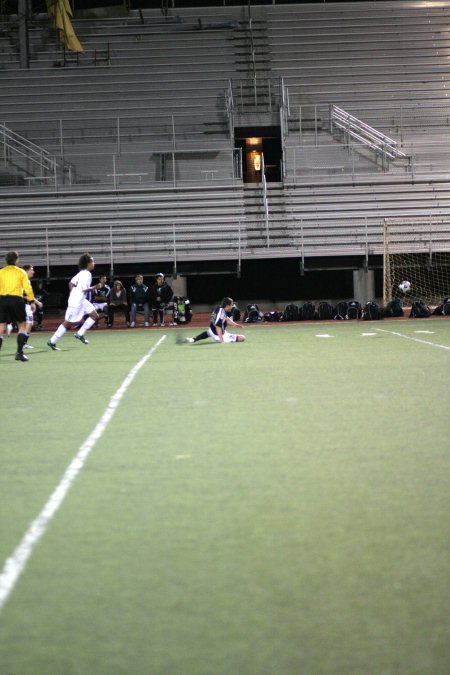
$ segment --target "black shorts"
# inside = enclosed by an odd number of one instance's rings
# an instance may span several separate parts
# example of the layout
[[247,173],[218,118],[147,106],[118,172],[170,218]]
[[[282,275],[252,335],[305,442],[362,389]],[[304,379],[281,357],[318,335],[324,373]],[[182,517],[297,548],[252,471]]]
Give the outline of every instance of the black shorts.
[[0,323],[10,323],[14,322],[19,324],[26,321],[26,316],[25,303],[24,299],[18,296],[5,295],[0,297]]

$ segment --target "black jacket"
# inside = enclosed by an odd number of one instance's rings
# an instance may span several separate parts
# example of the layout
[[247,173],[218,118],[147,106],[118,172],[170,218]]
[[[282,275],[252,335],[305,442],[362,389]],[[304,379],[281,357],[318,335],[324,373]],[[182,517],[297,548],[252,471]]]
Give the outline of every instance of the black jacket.
[[171,287],[165,282],[160,286],[155,282],[152,286],[150,290],[150,298],[153,305],[160,303],[167,303],[171,300],[173,293]]

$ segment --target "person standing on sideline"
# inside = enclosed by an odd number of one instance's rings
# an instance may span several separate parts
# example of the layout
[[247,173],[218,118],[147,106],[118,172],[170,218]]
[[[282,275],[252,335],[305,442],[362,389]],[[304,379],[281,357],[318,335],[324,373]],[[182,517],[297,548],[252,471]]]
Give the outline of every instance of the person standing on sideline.
[[[28,349],[33,349],[32,345],[28,345],[28,340],[33,326],[34,320],[34,314],[29,301],[28,301],[24,295],[25,302],[26,320],[26,337],[24,347]],[[22,266],[25,271],[30,282],[34,275],[34,268],[31,264],[26,264]],[[41,302],[35,297],[34,303],[37,309],[42,309],[43,306]]]
[[170,302],[173,294],[171,287],[166,283],[164,274],[159,272],[156,276],[156,281],[152,286],[150,290],[150,298],[152,303],[153,325],[156,327],[159,313],[160,325],[164,327],[164,318],[166,305]]
[[237,334],[230,333],[226,330],[228,322],[234,326],[241,327],[241,325],[234,321],[230,316],[233,308],[234,303],[233,299],[229,297],[225,297],[219,306],[214,309],[211,316],[210,325],[209,329],[192,338],[187,338],[185,342],[194,343],[209,337],[216,342],[222,343],[241,342],[245,341],[245,336]]
[[143,283],[143,278],[142,274],[137,274],[135,277],[135,284],[132,285],[130,291],[131,317],[131,328],[134,328],[136,324],[136,316],[138,309],[142,309],[144,314],[144,326],[149,327],[149,287]]
[[37,283],[37,287],[35,290],[35,298],[39,303],[36,302],[37,307],[36,311],[34,315],[34,320],[36,324],[35,329],[38,330],[42,330],[42,324],[44,312],[44,307],[46,299],[48,294],[44,287],[44,281],[39,279]]
[[18,267],[19,255],[16,251],[11,251],[6,254],[6,261],[7,265],[0,270],[0,348],[2,347],[3,337],[7,323],[15,322],[18,326],[16,360],[24,362],[28,361],[28,357],[23,352],[23,348],[26,343],[26,331],[27,321],[24,297],[30,302],[31,312],[35,311],[34,295],[29,278],[24,270]]
[[60,325],[47,343],[50,348],[55,351],[60,351],[56,344],[69,328],[80,323],[84,316],[88,315],[78,332],[74,334],[74,337],[87,345],[88,341],[84,336],[86,331],[93,326],[98,319],[98,315],[94,307],[91,302],[87,300],[87,294],[91,293],[98,285],[92,286],[92,271],[95,266],[95,262],[93,258],[89,253],[84,253],[79,260],[79,272],[70,280],[69,285],[70,292],[64,321]]

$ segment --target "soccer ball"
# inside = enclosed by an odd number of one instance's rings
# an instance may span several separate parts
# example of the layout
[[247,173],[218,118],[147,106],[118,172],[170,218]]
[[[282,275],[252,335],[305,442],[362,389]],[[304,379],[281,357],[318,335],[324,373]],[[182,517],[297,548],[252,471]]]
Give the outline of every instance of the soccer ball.
[[403,280],[399,285],[398,287],[401,292],[406,293],[410,291],[411,289],[411,282],[408,280]]

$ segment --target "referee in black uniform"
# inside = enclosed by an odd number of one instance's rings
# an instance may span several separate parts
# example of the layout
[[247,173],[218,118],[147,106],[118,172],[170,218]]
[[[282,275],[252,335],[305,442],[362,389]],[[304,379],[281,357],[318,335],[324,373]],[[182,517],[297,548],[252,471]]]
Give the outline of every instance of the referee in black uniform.
[[25,271],[18,266],[19,254],[15,251],[11,251],[6,254],[6,261],[7,265],[0,270],[0,348],[2,347],[3,337],[7,323],[17,322],[18,327],[16,360],[26,362],[29,358],[23,354],[23,348],[27,338],[26,323],[26,313],[24,296],[30,303],[32,311],[35,312],[34,294],[28,277]]

